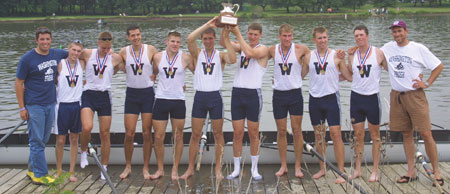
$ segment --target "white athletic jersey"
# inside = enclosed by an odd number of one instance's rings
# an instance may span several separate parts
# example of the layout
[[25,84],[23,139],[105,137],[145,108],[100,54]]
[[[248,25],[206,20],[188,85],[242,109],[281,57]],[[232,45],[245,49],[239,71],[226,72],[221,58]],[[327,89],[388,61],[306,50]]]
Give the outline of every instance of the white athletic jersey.
[[436,56],[432,54],[428,48],[421,44],[411,41],[407,45],[402,47],[398,46],[395,40],[387,43],[381,48],[383,51],[388,65],[388,69],[391,85],[393,90],[400,91],[406,91],[417,90],[413,86],[413,79],[420,79],[419,76],[423,71],[424,67],[428,69],[433,70],[442,63]]
[[206,92],[213,91],[217,91],[221,90],[223,74],[222,70],[222,66],[220,58],[220,52],[216,48],[207,60],[207,54],[204,48],[199,53],[195,69],[194,78],[194,89],[197,91],[202,91]]
[[[257,89],[262,87],[262,80],[264,75],[266,71],[266,67],[263,67],[259,64],[257,59],[251,58],[247,58],[244,52],[242,51],[241,50],[240,63],[236,71],[234,79],[233,87],[242,88],[253,89]],[[255,48],[261,45],[259,43],[258,45],[253,48]]]
[[[84,90],[105,91],[110,90],[111,88],[111,83],[112,77],[114,73],[114,68],[112,64],[112,56],[111,54],[107,54],[104,58],[99,58],[98,55],[97,49],[92,49],[92,52],[90,57],[86,65],[86,85],[84,86]],[[100,64],[105,64],[101,66],[103,70],[102,79],[100,74],[101,70],[100,67],[99,69]]]
[[292,43],[290,48],[286,55],[287,56],[283,56],[281,47],[278,43],[275,48],[274,69],[274,84],[272,85],[273,89],[283,91],[301,88],[302,86],[302,80],[301,73],[302,69],[301,64],[298,63],[297,57],[295,51],[295,44]]
[[[316,50],[311,51],[311,55],[309,65],[309,73],[310,77],[309,88],[309,92],[313,97],[317,98],[321,97],[335,93],[339,91],[339,72],[334,61],[335,50],[329,49],[327,51],[327,55],[320,57]],[[321,60],[323,61],[323,65],[320,65],[319,62]],[[319,57],[321,58],[319,61]]]
[[[58,76],[57,93],[57,102],[65,102],[65,103],[81,101],[81,97],[83,90],[83,70],[80,63],[77,58],[77,64],[71,64],[75,65],[73,69],[67,63],[67,59],[63,59],[61,62],[61,70]],[[69,71],[70,68],[70,73]]]
[[[126,62],[125,66],[126,72],[127,87],[134,88],[146,88],[151,87],[155,84],[150,78],[153,73],[153,68],[148,56],[148,47],[145,43],[141,46],[141,50],[136,50],[133,52],[132,46],[126,46]],[[139,66],[135,65],[139,62]],[[136,55],[139,54],[139,57]]]
[[[158,66],[159,73],[158,74],[158,85],[156,89],[156,98],[165,99],[170,99],[185,100],[185,96],[183,88],[184,84],[185,74],[185,70],[182,64],[182,56],[183,52],[179,51],[176,56],[172,59],[168,59],[167,51],[163,51],[162,57],[160,62]],[[172,66],[170,67],[168,60],[172,63]]]
[[376,47],[372,46],[367,51],[366,55],[370,56],[368,57],[360,58],[359,50],[355,52],[352,64],[353,79],[351,89],[355,92],[362,95],[370,95],[374,94],[379,93],[380,87],[379,83],[381,78],[381,73],[382,69],[377,60]]

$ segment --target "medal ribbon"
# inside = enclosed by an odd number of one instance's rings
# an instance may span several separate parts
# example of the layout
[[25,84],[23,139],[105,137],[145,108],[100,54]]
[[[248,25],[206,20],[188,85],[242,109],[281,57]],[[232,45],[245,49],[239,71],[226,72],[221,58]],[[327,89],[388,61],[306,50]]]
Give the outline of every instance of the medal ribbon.
[[141,45],[140,51],[139,60],[136,56],[135,52],[133,48],[133,46],[131,46],[132,54],[134,60],[136,65],[138,68],[139,70],[140,68],[140,62],[142,61],[143,51],[143,45]]
[[285,56],[283,50],[282,45],[279,45],[279,52],[282,57],[281,56],[283,64],[286,66],[287,66],[287,64],[291,51],[292,46],[290,47],[289,48],[289,49],[286,55]]
[[172,61],[170,61],[170,59],[168,55],[168,53],[166,53],[166,59],[169,65],[169,70],[171,71],[173,67],[174,66],[176,61],[178,57],[178,53],[175,55]]
[[206,63],[208,67],[210,67],[214,58],[215,54],[215,50],[214,48],[211,54],[211,56],[208,56],[208,52],[207,54],[206,49],[203,50],[203,51],[205,59],[206,59]]
[[327,49],[323,58],[323,60],[320,56],[320,54],[318,50],[317,49],[315,54],[318,60],[320,68],[322,69],[320,70],[324,70],[324,65],[327,60],[328,56],[328,47]]
[[366,61],[371,53],[372,48],[370,44],[369,47],[366,52],[364,58],[361,57],[361,53],[359,49],[358,49],[357,53],[360,65],[360,69],[362,70],[364,65],[366,62]]
[[103,74],[104,70],[104,63],[105,65],[108,57],[108,54],[104,55],[106,56],[104,57],[102,62],[100,62],[99,53],[97,49],[97,56],[96,58],[98,66],[99,72],[101,74]]
[[67,68],[69,73],[71,83],[73,83],[75,79],[76,71],[77,71],[78,59],[74,66],[74,68],[72,72],[69,60],[65,59]]

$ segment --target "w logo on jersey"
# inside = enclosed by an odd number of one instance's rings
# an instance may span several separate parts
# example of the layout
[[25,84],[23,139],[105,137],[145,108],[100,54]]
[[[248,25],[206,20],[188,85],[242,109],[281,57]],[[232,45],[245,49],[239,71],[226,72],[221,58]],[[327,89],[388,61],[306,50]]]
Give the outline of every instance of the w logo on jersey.
[[138,69],[137,65],[133,64],[130,64],[131,68],[132,68],[133,72],[134,75],[138,75],[136,74],[142,75],[142,72],[144,67],[144,63],[141,63],[140,66],[141,71],[138,71],[139,67]]
[[279,65],[282,75],[290,75],[292,64],[293,63],[287,63],[289,64],[285,65],[282,63],[277,64]]
[[[70,76],[65,76],[68,84],[70,86],[71,85],[71,81]],[[77,85],[78,80],[79,76],[80,75],[75,75],[75,77],[74,84]]]
[[246,56],[241,56],[241,60],[240,67],[241,68],[247,69],[250,59],[251,58],[244,57]]
[[369,77],[370,73],[370,70],[372,65],[370,64],[366,65],[364,65],[361,70],[361,66],[357,66],[357,67],[360,72],[361,79],[362,78],[364,78],[364,76],[367,77]]
[[176,70],[179,68],[172,68],[172,70],[168,70],[168,67],[163,67],[164,73],[165,71],[166,78],[169,78],[173,79],[176,73]]
[[204,75],[208,75],[206,74],[212,75],[214,69],[215,63],[211,63],[209,68],[208,66],[207,68],[207,64],[204,62],[202,62],[203,69]]
[[[314,63],[316,74],[318,75],[320,74],[322,69],[319,64],[318,62],[314,62],[313,65]],[[329,62],[325,62],[323,66],[323,70],[325,73],[328,63]]]
[[[99,76],[98,75],[100,71],[97,67],[98,65],[97,64],[93,64],[93,67],[95,76]],[[106,69],[108,67],[105,65],[104,64],[103,69]]]

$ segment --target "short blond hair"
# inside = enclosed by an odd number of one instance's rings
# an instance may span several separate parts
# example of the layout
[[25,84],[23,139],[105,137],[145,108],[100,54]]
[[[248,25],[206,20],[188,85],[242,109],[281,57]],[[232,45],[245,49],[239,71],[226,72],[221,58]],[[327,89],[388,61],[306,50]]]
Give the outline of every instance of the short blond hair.
[[289,24],[282,24],[279,28],[279,34],[281,34],[283,32],[292,33],[293,31],[293,27]]
[[319,26],[313,29],[313,33],[312,35],[314,39],[316,37],[314,36],[318,33],[327,33],[328,35],[328,32],[326,28],[321,26]]

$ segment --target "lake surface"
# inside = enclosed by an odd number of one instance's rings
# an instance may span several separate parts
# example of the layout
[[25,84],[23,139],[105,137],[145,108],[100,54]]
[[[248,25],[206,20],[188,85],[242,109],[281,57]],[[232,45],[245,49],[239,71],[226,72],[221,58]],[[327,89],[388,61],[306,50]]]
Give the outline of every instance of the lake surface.
[[[372,17],[366,18],[331,18],[327,17],[307,18],[280,18],[272,19],[240,20],[241,33],[245,34],[248,25],[253,22],[260,22],[263,26],[263,36],[260,41],[266,45],[278,44],[279,40],[277,35],[279,24],[288,23],[294,26],[294,42],[298,44],[304,44],[311,49],[316,48],[311,39],[311,30],[319,24],[329,29],[329,47],[331,48],[347,50],[354,42],[352,31],[355,26],[361,24],[368,26],[370,33],[370,41],[372,45],[380,47],[385,43],[392,40],[389,27],[394,20],[401,19],[406,21],[409,30],[408,39],[425,44],[446,66],[437,81],[426,92],[430,105],[432,123],[445,127],[450,129],[450,120],[447,112],[450,108],[450,71],[447,67],[450,63],[450,32],[450,16],[418,16],[402,18],[389,17],[385,18]],[[1,128],[17,124],[20,118],[14,88],[15,73],[18,61],[23,54],[36,46],[34,39],[34,30],[40,26],[48,26],[53,32],[53,48],[65,47],[72,40],[82,40],[86,48],[96,48],[96,37],[100,31],[110,31],[115,36],[113,48],[117,53],[120,48],[129,45],[125,31],[128,25],[134,23],[139,25],[142,29],[143,43],[154,45],[160,51],[165,49],[165,38],[167,33],[172,30],[176,30],[182,33],[183,39],[182,51],[187,51],[186,37],[192,31],[204,23],[208,19],[186,20],[174,20],[136,21],[108,22],[107,25],[98,26],[96,22],[41,22],[19,23],[0,23],[0,113]],[[112,93],[113,97],[113,115],[112,132],[124,132],[123,116],[126,82],[124,72],[119,72],[113,79]],[[276,127],[272,112],[272,92],[271,81],[273,74],[273,61],[271,60],[264,78],[263,89],[263,111],[261,117],[261,131],[275,131]],[[237,64],[225,66],[223,92],[225,107],[225,117],[231,119],[230,109],[233,78]],[[342,113],[342,130],[349,130],[350,123],[349,108],[350,82],[340,82],[340,90]],[[383,72],[381,82],[381,89],[380,94],[383,107],[382,122],[388,122],[388,105],[390,86],[387,72]],[[193,77],[191,73],[187,73],[186,82],[187,87],[186,94],[187,117],[185,126],[190,126],[190,117],[194,92],[192,84]],[[304,111],[303,130],[312,130],[309,118],[308,107],[308,95],[309,75],[303,82]],[[232,131],[231,122],[225,121],[224,131]],[[425,71],[424,77],[428,78],[430,71]],[[217,42],[217,48],[221,48]]]

